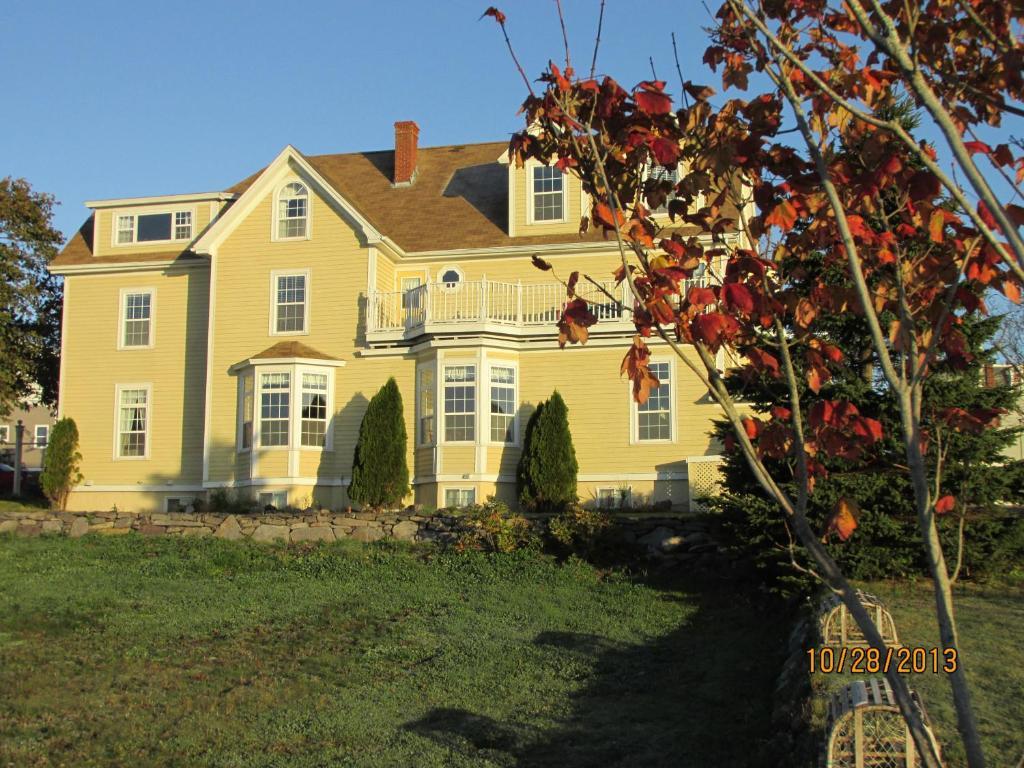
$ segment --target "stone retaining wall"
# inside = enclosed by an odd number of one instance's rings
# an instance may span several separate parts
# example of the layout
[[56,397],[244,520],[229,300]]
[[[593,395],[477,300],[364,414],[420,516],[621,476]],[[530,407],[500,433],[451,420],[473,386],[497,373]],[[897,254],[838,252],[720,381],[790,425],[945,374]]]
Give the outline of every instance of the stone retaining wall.
[[[331,541],[347,538],[363,541],[373,541],[385,538],[407,541],[452,541],[461,529],[460,516],[441,513],[422,515],[411,509],[386,513],[319,511],[311,509],[300,512],[268,512],[245,514],[202,512],[135,513],[111,511],[88,513],[57,512],[48,510],[8,512],[0,511],[0,533],[11,532],[18,535],[63,534],[78,538],[88,533],[119,535],[135,531],[143,535],[213,536],[232,540],[245,539],[267,542]],[[648,555],[670,564],[712,558],[717,549],[702,521],[692,518],[618,515],[613,517],[627,541],[645,550]],[[538,516],[531,519],[540,528],[546,519]]]

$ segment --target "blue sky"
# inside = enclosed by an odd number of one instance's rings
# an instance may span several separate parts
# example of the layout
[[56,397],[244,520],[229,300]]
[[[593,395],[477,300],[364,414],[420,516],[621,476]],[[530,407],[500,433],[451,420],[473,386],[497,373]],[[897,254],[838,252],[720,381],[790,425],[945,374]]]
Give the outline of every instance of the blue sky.
[[[83,200],[223,189],[259,169],[289,142],[307,154],[384,149],[393,146],[393,122],[409,118],[419,122],[421,146],[505,139],[523,124],[515,114],[526,92],[494,21],[478,19],[489,2],[446,0],[431,2],[366,2],[309,0],[303,3],[180,1],[173,3],[35,1],[0,4],[0,67],[5,76],[5,117],[0,124],[0,175],[22,176],[60,201],[54,223],[70,236],[87,216]],[[634,3],[608,0],[597,69],[630,84],[650,76],[649,54],[660,78],[676,83],[669,34],[675,30],[686,77],[717,85],[718,79],[702,71],[707,14],[698,2],[647,2],[641,24]],[[560,62],[563,46],[553,0],[512,0],[503,4],[513,42],[532,80],[551,57]],[[599,1],[563,0],[576,68],[589,70]]]

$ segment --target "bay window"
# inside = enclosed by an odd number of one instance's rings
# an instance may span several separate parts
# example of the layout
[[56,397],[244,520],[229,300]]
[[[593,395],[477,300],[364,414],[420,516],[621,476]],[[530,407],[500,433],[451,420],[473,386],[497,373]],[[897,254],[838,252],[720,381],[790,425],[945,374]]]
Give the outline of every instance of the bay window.
[[444,439],[448,442],[471,442],[475,440],[476,400],[476,365],[445,365],[444,370]]

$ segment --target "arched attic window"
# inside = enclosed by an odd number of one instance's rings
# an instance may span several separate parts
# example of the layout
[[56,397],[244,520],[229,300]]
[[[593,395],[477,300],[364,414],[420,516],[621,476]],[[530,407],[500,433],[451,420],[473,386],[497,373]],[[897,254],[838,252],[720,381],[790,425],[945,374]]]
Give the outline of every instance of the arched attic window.
[[277,235],[278,239],[303,238],[308,236],[308,189],[302,184],[295,181],[284,186],[280,191],[278,197],[278,216]]

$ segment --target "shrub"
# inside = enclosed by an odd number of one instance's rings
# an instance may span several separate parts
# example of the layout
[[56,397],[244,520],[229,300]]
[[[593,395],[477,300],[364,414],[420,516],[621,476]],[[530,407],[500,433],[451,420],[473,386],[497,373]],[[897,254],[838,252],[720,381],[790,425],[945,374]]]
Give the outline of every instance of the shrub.
[[548,521],[548,531],[553,540],[569,552],[587,560],[601,559],[611,553],[615,547],[618,538],[616,528],[609,514],[600,510],[588,510],[577,504],[571,504],[562,512]]
[[409,492],[409,473],[406,461],[407,440],[401,395],[394,377],[391,378],[371,400],[361,423],[355,452],[351,483],[348,489],[348,497],[357,503],[373,507],[396,506]]
[[[216,488],[209,495],[209,507],[213,512],[232,514],[245,514],[251,511],[254,504],[251,498],[240,491],[236,494],[232,494],[230,490],[225,488]],[[194,511],[202,511],[200,507],[196,506]]]
[[577,480],[578,466],[568,422],[568,410],[557,389],[548,401],[539,405],[528,422],[524,437],[524,444],[517,472],[517,482],[520,500],[524,507],[542,512],[559,512],[566,509],[568,505],[577,501]]
[[51,431],[44,459],[44,466],[40,476],[41,488],[55,509],[62,511],[66,508],[69,491],[83,479],[79,467],[82,457],[78,449],[79,434],[74,419],[64,418],[57,421]]
[[491,496],[483,505],[473,505],[465,509],[457,544],[460,550],[472,549],[493,552],[510,552],[520,549],[528,548],[532,549],[539,548],[540,541],[530,522],[524,517],[511,513],[507,505]]

